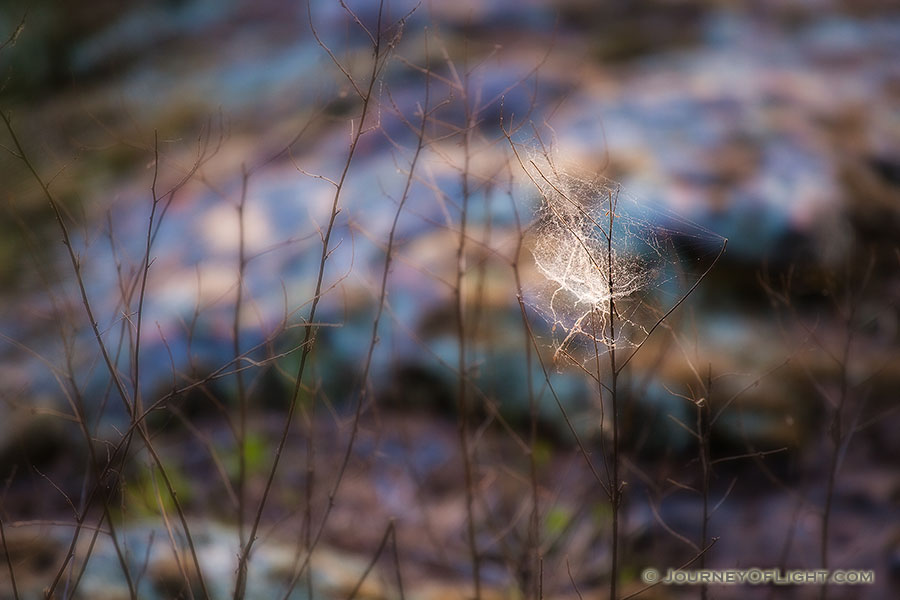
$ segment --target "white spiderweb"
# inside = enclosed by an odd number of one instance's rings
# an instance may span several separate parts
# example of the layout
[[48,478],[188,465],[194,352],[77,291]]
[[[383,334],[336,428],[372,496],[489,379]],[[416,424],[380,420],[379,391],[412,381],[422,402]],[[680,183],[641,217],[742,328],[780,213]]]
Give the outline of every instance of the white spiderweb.
[[667,210],[641,202],[623,192],[618,184],[600,176],[588,176],[572,168],[563,169],[545,154],[530,157],[524,165],[529,177],[540,193],[540,205],[527,242],[541,281],[532,289],[531,302],[551,325],[558,360],[563,356],[576,361],[577,346],[588,346],[590,356],[613,347],[635,347],[643,341],[655,325],[692,287],[717,257],[725,239]]

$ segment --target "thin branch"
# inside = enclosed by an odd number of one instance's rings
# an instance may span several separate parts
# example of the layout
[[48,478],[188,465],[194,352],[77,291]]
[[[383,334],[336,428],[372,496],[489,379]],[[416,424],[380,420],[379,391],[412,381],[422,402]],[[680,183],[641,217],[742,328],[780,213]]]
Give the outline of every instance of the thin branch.
[[712,270],[725,252],[728,242],[728,238],[723,238],[723,243],[717,255],[713,261],[700,277],[682,297],[650,328],[643,340],[639,343],[628,357],[618,367],[619,372],[633,359],[650,337],[653,332],[687,299]]
[[0,541],[2,541],[3,550],[10,576],[11,584],[15,600],[19,600],[19,596],[15,574],[12,562],[12,558],[7,543],[2,516],[0,516]]
[[[675,569],[677,572],[688,567],[699,559],[704,555],[716,544],[719,539],[718,537],[711,538],[711,542],[707,545],[690,559]],[[661,578],[660,580],[623,597],[619,600],[630,600],[663,583]]]

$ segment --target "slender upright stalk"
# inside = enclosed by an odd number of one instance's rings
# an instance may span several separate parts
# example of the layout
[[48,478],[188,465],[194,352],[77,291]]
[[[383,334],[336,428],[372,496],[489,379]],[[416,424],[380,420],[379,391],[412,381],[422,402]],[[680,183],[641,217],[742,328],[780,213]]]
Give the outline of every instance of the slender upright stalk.
[[[710,363],[706,380],[706,393],[705,398],[700,398],[697,402],[697,433],[699,437],[699,454],[701,469],[702,516],[701,521],[700,548],[706,547],[708,538],[708,526],[710,517],[709,502],[711,471],[710,427],[712,382],[712,368]],[[700,584],[700,600],[706,600],[708,596],[708,585]],[[705,569],[705,553],[699,557],[699,569]]]
[[[821,519],[820,562],[821,569],[825,570],[829,569],[829,542],[830,524],[835,486],[842,453],[849,433],[844,430],[844,413],[847,402],[849,387],[849,379],[848,366],[854,333],[853,324],[855,303],[851,303],[846,323],[847,331],[839,367],[839,398],[833,413],[830,428],[832,447],[828,470],[828,477],[825,493],[825,501]],[[819,600],[827,600],[828,586],[827,582],[821,586]]]
[[609,488],[610,494],[612,513],[611,562],[610,583],[610,600],[616,600],[619,571],[619,541],[621,489],[619,479],[620,456],[619,451],[619,412],[617,386],[619,371],[616,362],[615,314],[613,254],[612,243],[615,214],[615,205],[611,193],[608,197],[609,207],[609,230],[607,234],[607,268],[609,299],[609,337],[606,342],[609,351],[611,372],[610,391],[612,407],[613,435],[612,460],[612,475]]
[[[245,528],[247,449],[247,402],[245,385],[242,368],[236,369],[237,400],[239,408],[239,421],[237,431],[238,469],[237,494],[238,504],[237,508],[238,534],[239,542],[242,549],[246,544]],[[241,192],[237,208],[238,226],[238,275],[233,320],[233,353],[236,360],[241,356],[241,339],[240,335],[245,271],[247,262],[245,254],[245,209],[249,174],[246,167],[242,164]],[[244,594],[246,583],[246,576],[240,576],[237,583],[241,585],[240,596]]]
[[[470,149],[472,125],[468,98],[464,93],[463,100],[465,101],[466,125],[463,132],[464,164],[462,172],[462,205],[461,209],[459,239],[457,250],[457,266],[454,292],[456,301],[455,305],[458,343],[458,370],[460,377],[457,395],[458,423],[458,433],[463,461],[467,523],[467,536],[473,571],[473,580],[475,599],[480,600],[481,590],[480,559],[477,544],[474,519],[474,488],[471,450],[469,442],[468,421],[469,411],[467,389],[466,340],[465,317],[465,297],[463,291],[463,280],[466,266],[465,257],[468,209],[471,191],[469,178],[471,154]],[[468,85],[463,89],[467,91]]]
[[[330,241],[340,209],[340,203],[350,169],[366,125],[368,114],[373,105],[372,98],[380,67],[384,64],[382,46],[382,16],[384,5],[383,0],[379,5],[377,24],[373,40],[374,55],[368,82],[365,91],[360,90],[353,79],[343,68],[324,43],[319,38],[310,16],[310,25],[314,36],[322,48],[327,52],[346,75],[360,97],[362,104],[358,126],[354,130],[340,177],[335,182],[330,215],[327,226],[322,233],[321,251],[316,278],[316,284],[302,344],[300,359],[288,408],[261,499],[240,557],[234,599],[239,600],[243,597],[243,590],[246,584],[247,565],[280,462],[293,422],[299,400],[306,368],[315,340],[315,318],[322,293],[326,263],[332,251]],[[307,508],[306,539],[306,556],[299,573],[308,565],[313,550],[324,528],[324,519],[314,538],[311,533],[312,529]],[[307,434],[307,506],[311,499],[313,444],[311,427]],[[333,503],[332,497],[329,502],[329,510]],[[296,577],[291,586],[295,585]]]
[[[541,558],[540,541],[540,508],[539,501],[537,464],[535,454],[537,442],[537,430],[539,409],[532,382],[532,350],[529,338],[530,329],[527,320],[526,312],[520,311],[523,324],[527,389],[529,409],[529,450],[528,454],[531,500],[531,509],[529,517],[529,532],[528,536],[529,556],[529,577],[526,589],[531,588],[536,600],[540,598],[539,574]],[[523,291],[518,260],[524,240],[519,221],[518,212],[513,205],[518,231],[518,241],[512,265],[518,300],[521,306],[523,295]]]
[[2,517],[0,517],[0,542],[2,542],[3,551],[6,558],[7,567],[9,572],[11,585],[15,600],[19,600],[19,596],[16,579],[11,557],[9,551],[5,534]]
[[[328,494],[328,501],[316,534],[312,535],[311,528],[307,528],[306,533],[307,556],[295,571],[288,588],[288,595],[304,571],[310,560],[309,549],[315,547],[334,506],[336,497],[347,470],[358,435],[361,418],[367,402],[369,375],[376,346],[379,342],[378,331],[383,316],[388,294],[388,281],[394,256],[397,227],[415,178],[416,167],[425,144],[425,130],[430,117],[430,84],[427,78],[430,74],[430,69],[426,69],[426,84],[422,117],[417,134],[418,142],[410,163],[403,191],[392,221],[385,253],[385,260],[382,272],[378,305],[374,319],[360,385],[360,391],[357,397],[351,429],[350,437],[344,450],[342,461]],[[311,480],[314,474],[308,467],[306,479]],[[310,505],[310,492],[308,486],[307,495],[307,509]],[[310,522],[308,510],[305,521]],[[309,445],[306,451],[311,452]],[[398,566],[398,582],[400,581]]]

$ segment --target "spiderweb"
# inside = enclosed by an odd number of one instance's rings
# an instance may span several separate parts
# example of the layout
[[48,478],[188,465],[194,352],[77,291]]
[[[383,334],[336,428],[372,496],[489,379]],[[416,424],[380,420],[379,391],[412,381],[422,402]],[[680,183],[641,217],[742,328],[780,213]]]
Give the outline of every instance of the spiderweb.
[[725,241],[722,237],[670,210],[630,196],[615,182],[571,167],[563,168],[543,153],[534,155],[524,162],[525,170],[540,195],[540,203],[527,242],[540,277],[531,290],[529,301],[549,321],[556,348],[555,359],[574,359],[580,346],[588,346],[590,357],[613,348],[637,347],[660,321],[686,296],[719,256]]

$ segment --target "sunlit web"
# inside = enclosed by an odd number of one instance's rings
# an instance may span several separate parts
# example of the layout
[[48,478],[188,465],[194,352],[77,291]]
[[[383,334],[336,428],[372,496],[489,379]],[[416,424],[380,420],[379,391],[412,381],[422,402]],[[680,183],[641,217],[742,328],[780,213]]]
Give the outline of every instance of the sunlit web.
[[664,208],[640,201],[629,195],[615,182],[600,176],[587,175],[573,167],[562,168],[545,153],[531,155],[524,163],[529,177],[540,194],[540,204],[527,242],[541,279],[531,291],[529,300],[550,323],[558,359],[578,355],[577,346],[587,345],[591,354],[614,347],[634,347],[645,339],[653,325],[687,293],[715,259],[724,244],[724,238]]

